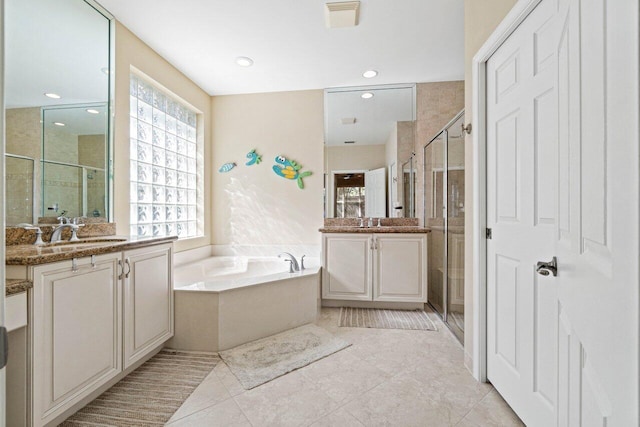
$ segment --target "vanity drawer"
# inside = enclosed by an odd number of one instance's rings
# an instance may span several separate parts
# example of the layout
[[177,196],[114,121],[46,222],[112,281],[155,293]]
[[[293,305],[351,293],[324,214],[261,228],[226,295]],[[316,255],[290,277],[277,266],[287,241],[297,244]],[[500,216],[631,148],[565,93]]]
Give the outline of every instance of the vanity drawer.
[[27,292],[24,292],[6,297],[5,304],[6,309],[5,312],[5,325],[9,332],[27,325]]

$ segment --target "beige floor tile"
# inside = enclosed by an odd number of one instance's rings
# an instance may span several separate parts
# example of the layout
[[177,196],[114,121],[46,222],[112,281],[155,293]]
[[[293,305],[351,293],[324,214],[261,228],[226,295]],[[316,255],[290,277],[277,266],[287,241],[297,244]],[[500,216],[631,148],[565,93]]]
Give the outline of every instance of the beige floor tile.
[[468,371],[464,370],[460,371],[448,369],[433,369],[433,366],[426,366],[398,375],[397,380],[406,382],[413,381],[418,382],[421,393],[432,401],[444,406],[463,417],[489,393],[493,389],[489,384],[477,382]]
[[359,398],[345,405],[344,409],[366,426],[428,426],[432,427],[453,426],[461,420],[462,416],[445,405],[441,405],[430,400],[421,390],[418,383],[414,381],[408,381],[404,378],[394,377],[366,393]]
[[212,373],[176,414],[173,425],[209,426],[226,419],[229,425],[277,426],[371,426],[382,425],[405,426],[440,426],[457,425],[462,427],[521,426],[520,421],[491,385],[477,383],[463,365],[464,358],[462,346],[432,312],[439,331],[412,331],[338,327],[339,309],[325,309],[321,313],[316,323],[338,336],[352,343],[350,347],[249,391],[245,391],[225,363],[219,363]]
[[336,409],[338,405],[312,381],[308,379],[297,371],[295,371],[234,397],[240,407],[254,427],[263,426],[296,426],[307,425]]
[[336,411],[324,417],[309,426],[312,427],[363,427],[365,426],[361,423],[354,417],[345,410],[341,408]]
[[391,376],[367,362],[356,357],[346,349],[329,356],[299,370],[300,373],[314,383],[337,403],[345,403],[355,398],[386,380]]
[[193,392],[182,405],[173,415],[169,421],[170,422],[180,419],[199,411],[203,409],[221,402],[231,397],[227,390],[215,373],[212,371],[198,387]]
[[236,396],[245,392],[245,390],[238,380],[225,363],[221,361],[214,369],[214,373],[220,380],[227,390],[231,396]]
[[485,396],[464,418],[461,426],[469,427],[473,426],[478,427],[490,427],[497,426],[501,427],[524,426],[522,422],[518,417],[503,399],[498,392],[494,389]]
[[251,423],[247,419],[233,399],[229,399],[167,425],[173,427],[251,427]]

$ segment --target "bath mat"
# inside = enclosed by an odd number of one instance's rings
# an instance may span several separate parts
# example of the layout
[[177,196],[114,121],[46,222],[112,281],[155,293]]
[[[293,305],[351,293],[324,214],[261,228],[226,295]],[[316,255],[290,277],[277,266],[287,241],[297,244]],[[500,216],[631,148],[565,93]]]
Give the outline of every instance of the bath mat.
[[221,357],[245,389],[249,390],[294,370],[298,369],[347,347],[351,344],[334,336],[324,329],[312,324],[309,324],[236,347],[232,349],[220,352]]
[[422,310],[399,310],[360,308],[342,307],[340,312],[339,327],[356,327],[367,328],[390,329],[419,330],[428,330],[437,331],[437,328],[426,312]]
[[60,425],[64,427],[91,426],[163,426],[216,365],[221,359],[216,355],[188,353],[170,350],[163,350],[120,381]]

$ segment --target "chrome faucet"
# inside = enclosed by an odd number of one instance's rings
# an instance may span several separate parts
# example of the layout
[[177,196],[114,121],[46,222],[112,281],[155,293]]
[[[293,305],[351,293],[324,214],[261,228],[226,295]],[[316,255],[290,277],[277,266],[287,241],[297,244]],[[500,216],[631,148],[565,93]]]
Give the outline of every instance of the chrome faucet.
[[295,257],[291,254],[287,252],[283,252],[278,255],[279,258],[286,256],[290,258],[285,258],[285,261],[289,261],[290,263],[290,273],[294,272],[295,271],[300,271],[300,268],[298,263]]
[[73,242],[81,240],[77,236],[77,230],[85,224],[75,224],[67,223],[65,224],[59,224],[55,227],[50,240],[51,243],[55,243],[61,241],[61,236],[63,229],[68,228],[72,229],[72,236],[68,241]]

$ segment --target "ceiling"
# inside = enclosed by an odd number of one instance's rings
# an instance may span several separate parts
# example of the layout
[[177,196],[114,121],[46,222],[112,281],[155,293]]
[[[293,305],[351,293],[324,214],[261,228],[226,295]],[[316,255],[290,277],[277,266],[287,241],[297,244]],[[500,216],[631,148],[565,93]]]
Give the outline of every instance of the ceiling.
[[[15,0],[5,2],[5,82],[5,100],[7,108],[11,108],[104,102],[108,99],[108,76],[101,70],[109,68],[109,47],[108,43],[109,21],[81,0],[72,0],[63,2],[46,0]],[[55,93],[61,95],[60,99],[45,98],[44,93]]]
[[[98,0],[116,18],[151,47],[211,95],[288,91],[337,87],[456,80],[464,78],[463,0],[360,0],[359,25],[349,28],[326,28],[324,18],[325,0],[135,0]],[[237,66],[234,59],[240,56],[252,57],[255,65],[245,68]],[[361,73],[370,69],[376,69],[380,74],[371,80],[363,78]]]
[[[326,90],[325,95],[325,144],[331,146],[346,146],[344,141],[353,141],[353,145],[377,145],[386,143],[395,124],[399,121],[415,121],[415,85],[394,85],[392,86],[353,88],[346,90]],[[361,98],[363,93],[371,93],[373,97],[366,99]],[[354,123],[342,123],[343,119],[355,119]]]

